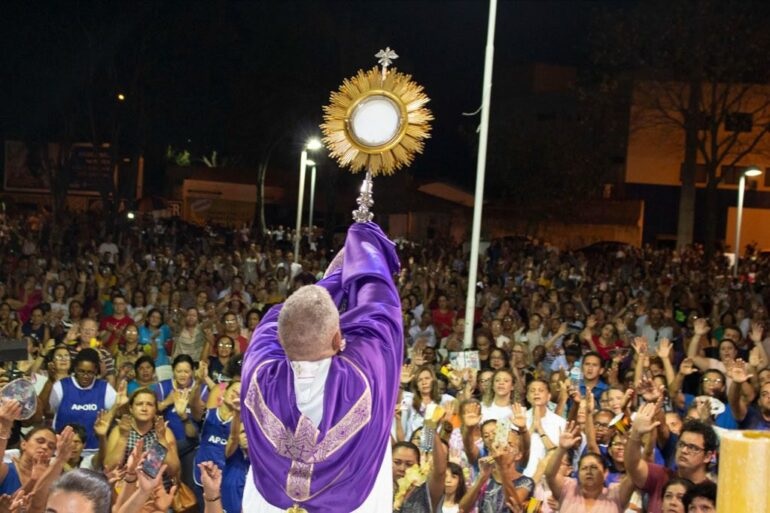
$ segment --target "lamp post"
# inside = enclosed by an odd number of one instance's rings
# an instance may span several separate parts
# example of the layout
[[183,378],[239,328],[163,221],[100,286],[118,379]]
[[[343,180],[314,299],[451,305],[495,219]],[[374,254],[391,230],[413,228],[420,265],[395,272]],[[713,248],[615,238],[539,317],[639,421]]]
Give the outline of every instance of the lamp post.
[[304,192],[306,168],[308,164],[307,151],[309,150],[313,151],[322,148],[322,144],[320,140],[316,138],[311,138],[306,144],[301,153],[300,168],[300,174],[298,194],[298,200],[295,235],[294,263],[299,263],[299,252],[301,236],[301,229],[302,211],[304,196]]
[[315,161],[309,161],[308,163],[311,167],[310,191],[309,206],[308,222],[309,232],[309,241],[310,239],[312,242],[313,230],[314,198],[315,194],[316,174],[317,167]]
[[740,254],[740,240],[742,221],[742,214],[745,189],[746,177],[756,177],[761,175],[762,171],[755,167],[749,167],[740,176],[738,188],[738,195],[736,217],[735,242],[735,256],[733,270],[733,277],[737,277],[738,273]]

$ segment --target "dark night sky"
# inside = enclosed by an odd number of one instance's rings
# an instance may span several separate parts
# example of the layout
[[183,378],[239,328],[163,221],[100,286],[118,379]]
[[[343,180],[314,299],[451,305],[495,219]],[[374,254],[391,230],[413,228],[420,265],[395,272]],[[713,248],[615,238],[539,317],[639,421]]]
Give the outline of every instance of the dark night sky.
[[[122,89],[130,88],[131,77],[136,74],[141,101],[142,129],[129,122],[123,146],[139,146],[159,168],[161,160],[150,158],[169,144],[189,147],[198,154],[216,149],[225,154],[255,157],[255,145],[251,143],[274,127],[284,111],[291,111],[292,122],[274,156],[276,166],[293,166],[304,134],[315,132],[330,91],[358,69],[374,66],[376,50],[389,45],[401,55],[395,65],[426,87],[435,117],[433,136],[412,169],[416,176],[443,176],[470,187],[476,168],[472,133],[479,118],[464,118],[461,113],[475,110],[480,104],[488,3],[483,1],[394,1],[216,2],[194,3],[53,3],[45,9],[24,4],[3,4],[2,65],[5,76],[0,85],[0,128],[5,139],[34,136],[56,138],[61,101],[83,94],[81,65],[87,61],[83,33],[96,34],[98,66],[107,67],[114,62]],[[578,64],[584,59],[590,14],[596,3],[572,1],[501,1],[498,7],[495,64],[496,76],[513,65],[531,61]],[[110,105],[116,85],[103,80],[92,94],[103,100],[102,115],[117,115]],[[283,111],[277,105],[292,105]]]

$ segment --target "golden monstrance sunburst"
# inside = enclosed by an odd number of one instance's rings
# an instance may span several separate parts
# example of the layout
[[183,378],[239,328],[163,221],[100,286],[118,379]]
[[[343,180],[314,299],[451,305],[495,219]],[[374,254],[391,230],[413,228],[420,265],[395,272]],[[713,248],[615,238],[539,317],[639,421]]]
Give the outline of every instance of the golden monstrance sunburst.
[[411,164],[416,154],[422,152],[425,139],[430,137],[430,121],[434,119],[426,105],[430,100],[420,85],[413,81],[411,76],[388,68],[398,56],[393,50],[387,48],[375,54],[381,67],[375,67],[367,71],[359,70],[355,76],[345,80],[337,92],[331,92],[330,104],[324,107],[324,122],[321,126],[324,136],[323,141],[340,166],[348,168],[353,174],[364,170],[367,174],[358,200],[359,210],[354,213],[354,220],[361,222],[371,220],[372,216],[368,209],[373,203],[371,196],[371,178],[378,175],[390,175],[402,168]]

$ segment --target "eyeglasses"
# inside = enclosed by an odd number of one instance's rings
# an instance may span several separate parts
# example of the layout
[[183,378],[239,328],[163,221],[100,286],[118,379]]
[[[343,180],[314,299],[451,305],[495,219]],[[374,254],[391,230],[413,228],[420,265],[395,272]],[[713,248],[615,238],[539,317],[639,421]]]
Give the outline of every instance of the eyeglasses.
[[677,446],[680,450],[692,453],[697,453],[702,452],[706,449],[698,446],[681,441],[677,442]]
[[76,369],[74,373],[83,376],[96,376],[97,372],[93,370]]
[[611,444],[611,447],[621,447],[625,446],[626,442],[624,441],[616,441]]
[[595,427],[607,428],[611,427],[609,423],[598,422],[594,422]]
[[220,343],[219,346],[221,348],[232,348],[233,346],[233,344],[229,343]]
[[702,381],[704,383],[712,383],[717,384],[722,383],[722,379],[720,378],[703,378]]
[[60,354],[61,355],[55,355],[54,358],[55,360],[64,361],[70,360],[72,358],[68,355],[64,355]]

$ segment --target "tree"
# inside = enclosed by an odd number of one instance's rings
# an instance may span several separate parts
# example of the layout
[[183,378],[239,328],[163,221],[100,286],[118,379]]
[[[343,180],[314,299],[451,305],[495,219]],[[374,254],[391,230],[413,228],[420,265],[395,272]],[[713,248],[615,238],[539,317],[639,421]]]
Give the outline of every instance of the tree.
[[669,130],[672,136],[684,140],[677,239],[679,247],[692,243],[695,218],[696,173],[699,160],[706,172],[706,250],[710,256],[715,248],[717,215],[717,187],[745,158],[763,150],[770,121],[770,90],[765,85],[770,75],[763,61],[770,48],[770,37],[765,29],[768,18],[768,7],[760,2],[721,2],[714,0],[699,0],[690,2],[643,2],[624,12],[605,12],[594,30],[593,61],[609,74],[634,74],[634,110],[631,117],[632,130]]

